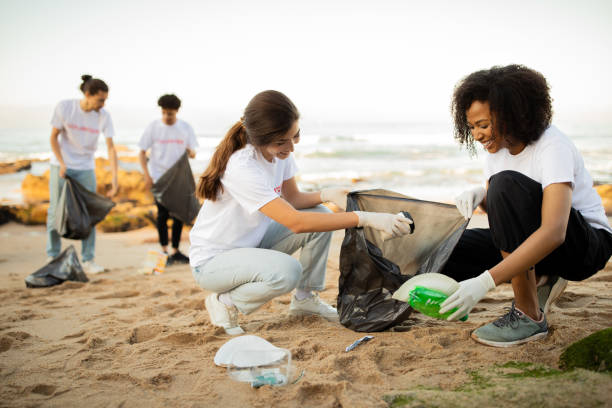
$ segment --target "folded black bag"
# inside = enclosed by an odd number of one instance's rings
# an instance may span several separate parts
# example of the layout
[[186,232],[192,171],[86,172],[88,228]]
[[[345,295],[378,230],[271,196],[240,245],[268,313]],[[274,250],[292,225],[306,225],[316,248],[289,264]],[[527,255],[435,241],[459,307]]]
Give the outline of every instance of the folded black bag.
[[88,278],[83,271],[74,246],[70,245],[59,256],[43,267],[25,278],[26,287],[32,288],[47,287],[57,285],[67,280],[83,282],[88,282]]
[[390,213],[409,212],[416,228],[412,234],[383,241],[380,232],[369,228],[351,228],[346,230],[340,253],[340,267],[339,290],[337,306],[341,324],[355,331],[362,332],[383,331],[401,323],[408,318],[412,310],[409,304],[392,299],[392,294],[409,278],[420,273],[439,272],[444,266],[468,223],[453,205],[413,199],[397,193],[381,189],[351,192],[347,197],[347,211],[365,211]]
[[191,168],[188,159],[188,155],[186,151],[177,162],[160,177],[152,187],[152,192],[155,200],[167,209],[170,215],[180,220],[186,224],[191,224],[193,220],[198,213],[201,205],[195,196],[195,183]]
[[66,176],[64,184],[60,194],[56,209],[56,213],[55,228],[61,237],[72,239],[81,240],[88,237],[92,229],[98,223],[105,217],[115,204],[112,200],[88,190],[74,179]]

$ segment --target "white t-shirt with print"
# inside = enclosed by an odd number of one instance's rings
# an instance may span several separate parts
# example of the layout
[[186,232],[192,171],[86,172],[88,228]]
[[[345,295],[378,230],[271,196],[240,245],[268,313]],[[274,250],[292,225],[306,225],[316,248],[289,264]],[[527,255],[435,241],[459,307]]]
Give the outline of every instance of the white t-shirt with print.
[[535,143],[528,144],[520,154],[513,155],[505,148],[491,154],[487,154],[485,168],[485,174],[487,181],[492,175],[505,170],[517,171],[541,184],[543,189],[554,183],[570,183],[573,190],[572,197],[572,207],[580,212],[587,222],[595,228],[602,229],[612,232],[603,208],[601,198],[593,187],[593,180],[584,165],[583,158],[569,138],[554,126],[550,126]]
[[[60,101],[55,109],[51,122],[52,126],[60,131],[59,138],[59,144],[63,159],[67,168],[79,170],[89,170],[95,168],[94,155],[98,145],[99,136],[102,131],[107,139],[113,138],[115,134],[111,118],[108,112],[102,108],[98,111],[93,110],[88,112],[83,111],[80,105],[80,100],[74,99]],[[50,163],[54,165],[59,165],[57,158],[52,153]]]
[[198,146],[195,134],[193,128],[185,121],[179,119],[172,125],[167,125],[161,120],[157,120],[148,125],[140,139],[139,144],[139,148],[144,151],[151,149],[148,164],[149,173],[155,183],[184,153],[187,148],[194,149]]
[[190,234],[191,247],[189,256],[191,266],[198,267],[219,253],[237,248],[257,248],[272,220],[259,211],[261,207],[280,196],[283,182],[294,177],[297,169],[293,155],[283,160],[275,158],[269,163],[252,144],[247,144],[245,147],[233,153],[229,160],[224,174],[221,179],[223,190],[217,201],[205,200],[200,210]]

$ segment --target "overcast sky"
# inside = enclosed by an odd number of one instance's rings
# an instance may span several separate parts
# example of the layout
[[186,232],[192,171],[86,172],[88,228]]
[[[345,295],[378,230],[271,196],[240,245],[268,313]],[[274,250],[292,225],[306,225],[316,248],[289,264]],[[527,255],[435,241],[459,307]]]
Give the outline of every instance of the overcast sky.
[[475,70],[511,63],[521,63],[543,72],[551,85],[556,115],[597,120],[612,114],[612,1],[364,1],[304,0],[134,1],[0,0],[0,106],[0,127],[17,126],[24,108],[46,111],[44,125],[48,125],[51,107],[60,100],[79,97],[80,74],[89,73],[106,81],[111,88],[107,107],[111,113],[134,111],[136,116],[156,112],[156,100],[162,93],[175,92],[182,100],[186,111],[207,118],[238,117],[250,98],[259,91],[275,88],[289,95],[305,117],[315,120],[402,121],[449,121],[449,99],[456,81]]

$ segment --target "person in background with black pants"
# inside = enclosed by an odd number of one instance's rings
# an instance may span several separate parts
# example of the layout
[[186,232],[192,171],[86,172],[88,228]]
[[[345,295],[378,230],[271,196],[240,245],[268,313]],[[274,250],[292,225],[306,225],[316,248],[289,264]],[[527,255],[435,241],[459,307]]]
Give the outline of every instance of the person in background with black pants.
[[509,311],[497,320],[479,328],[472,333],[473,340],[492,346],[507,347],[545,337],[549,331],[545,315],[552,303],[564,290],[567,280],[578,281],[584,280],[604,268],[612,252],[612,232],[599,197],[579,152],[569,138],[551,124],[552,108],[547,81],[540,73],[519,64],[474,72],[458,83],[453,94],[452,109],[454,117],[455,138],[474,153],[474,141],[479,142],[486,150],[485,176],[487,185],[467,191],[456,198],[457,207],[467,220],[479,205],[487,212],[490,229],[466,229],[442,273],[461,281],[459,289],[441,305],[440,313],[457,309],[447,320],[456,320],[464,316],[491,290],[501,283],[511,281],[515,298]]
[[[140,162],[144,175],[146,187],[150,189],[153,184],[169,169],[173,166],[186,150],[190,158],[195,158],[195,149],[198,144],[192,127],[186,122],[176,117],[181,104],[180,99],[173,94],[167,94],[159,97],[158,104],[161,108],[162,114],[161,120],[155,120],[146,128],[139,142],[140,151],[139,156]],[[189,258],[179,251],[179,247],[183,224],[179,219],[172,217],[172,244],[173,252],[168,259],[168,264],[178,263],[189,264]],[[157,216],[157,226],[160,244],[164,253],[168,254],[168,231],[167,222],[170,217],[168,210],[156,201],[158,211]],[[146,153],[150,148],[148,162]]]

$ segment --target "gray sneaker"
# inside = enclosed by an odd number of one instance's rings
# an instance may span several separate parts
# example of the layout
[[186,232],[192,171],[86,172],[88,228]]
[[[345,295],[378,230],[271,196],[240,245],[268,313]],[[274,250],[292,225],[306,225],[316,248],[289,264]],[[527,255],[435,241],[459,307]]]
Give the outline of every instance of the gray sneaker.
[[515,308],[514,301],[508,312],[497,320],[486,325],[482,326],[474,331],[471,336],[477,342],[491,346],[498,347],[508,347],[525,343],[534,340],[546,337],[548,333],[548,327],[545,315],[543,312],[543,318],[541,322],[536,322]]
[[543,285],[537,287],[537,294],[540,310],[541,308],[546,315],[550,310],[551,305],[558,299],[565,289],[567,285],[567,281],[559,276],[549,275],[546,281]]

